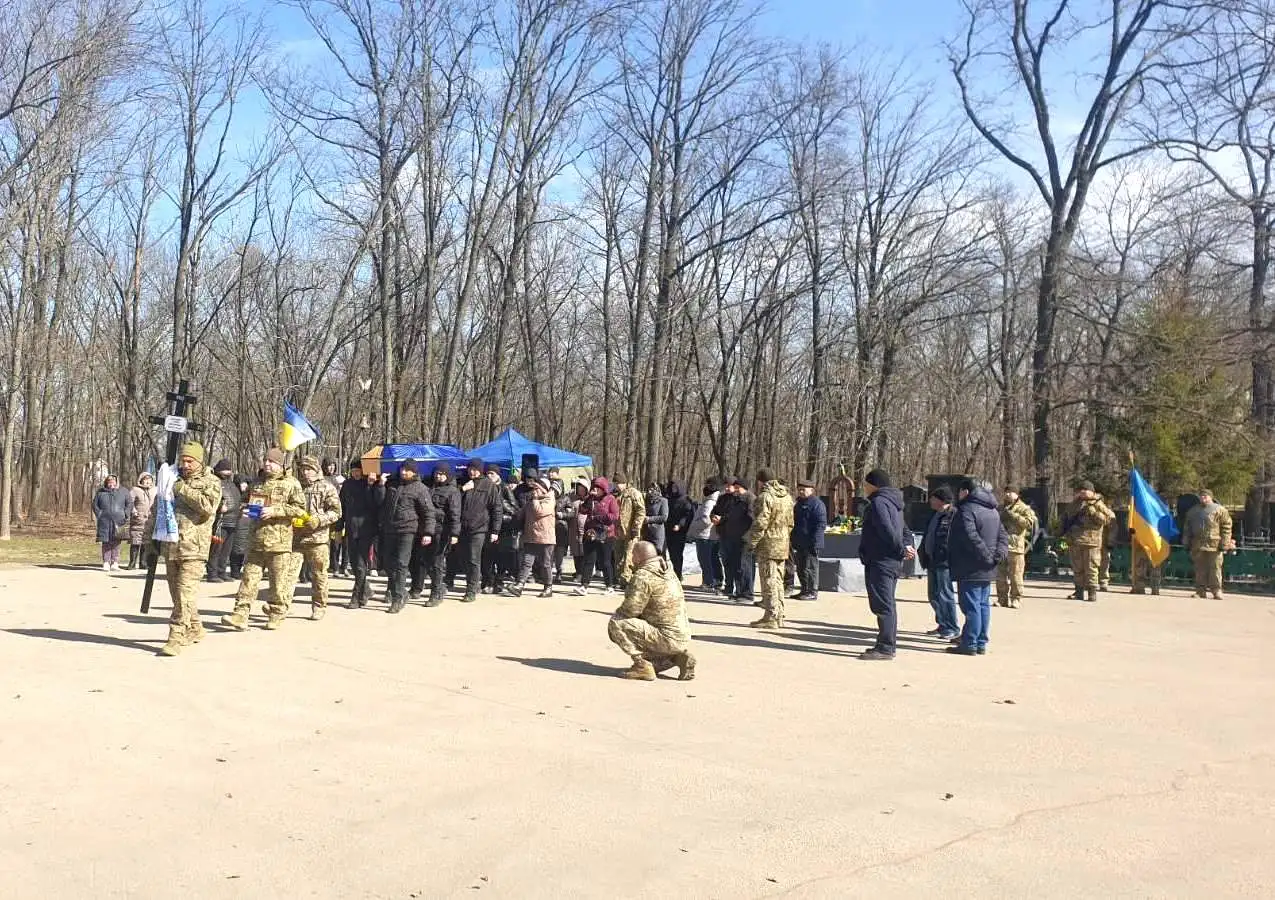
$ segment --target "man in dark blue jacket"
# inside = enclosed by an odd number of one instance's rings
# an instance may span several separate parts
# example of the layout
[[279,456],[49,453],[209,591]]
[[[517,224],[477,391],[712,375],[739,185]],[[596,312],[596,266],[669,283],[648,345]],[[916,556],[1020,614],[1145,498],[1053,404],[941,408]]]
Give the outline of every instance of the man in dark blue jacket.
[[990,619],[990,593],[997,576],[997,566],[1008,556],[1008,535],[1001,521],[996,500],[987,486],[966,478],[959,487],[959,502],[950,529],[948,552],[951,577],[957,581],[960,607],[966,618],[958,643],[947,651],[963,655],[980,655],[986,652]]
[[818,599],[818,566],[819,554],[823,550],[827,518],[826,507],[816,493],[816,487],[813,481],[803,480],[798,482],[797,497],[794,513],[794,525],[791,538],[791,542],[795,557],[795,565],[800,587],[796,599],[811,601]]
[[951,490],[945,486],[940,486],[930,495],[930,504],[933,514],[928,524],[918,553],[921,564],[927,573],[928,597],[935,615],[936,628],[926,633],[946,641],[958,636],[957,607],[949,564],[948,550],[950,527],[955,512],[952,505],[953,497]]
[[864,479],[868,504],[863,516],[859,555],[865,571],[865,580],[871,609],[878,619],[878,638],[875,646],[859,656],[866,660],[893,660],[897,647],[897,613],[895,595],[901,562],[915,557],[911,534],[905,527],[902,514],[904,505],[902,492],[892,486],[889,476],[883,469],[873,469]]

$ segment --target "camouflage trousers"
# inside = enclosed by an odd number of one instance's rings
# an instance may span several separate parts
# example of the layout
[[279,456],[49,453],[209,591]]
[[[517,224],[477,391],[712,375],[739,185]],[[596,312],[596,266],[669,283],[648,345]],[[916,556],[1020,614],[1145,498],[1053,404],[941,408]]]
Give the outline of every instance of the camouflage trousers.
[[1003,606],[1018,607],[1022,599],[1025,568],[1025,554],[1010,552],[1003,562],[999,564],[996,586],[996,592],[998,605]]
[[325,609],[328,603],[329,591],[330,547],[326,545],[303,545],[289,555],[288,581],[285,587],[285,594],[290,605],[304,564],[309,563],[311,570],[312,606],[314,610]]
[[669,657],[687,651],[689,644],[685,642],[672,640],[645,620],[636,618],[610,619],[608,626],[608,634],[612,642],[633,659],[643,658],[653,662],[660,658]]
[[1134,542],[1131,546],[1131,581],[1133,591],[1141,593],[1150,587],[1153,592],[1158,592],[1161,586],[1163,570],[1162,566],[1153,566],[1149,556],[1139,543]]
[[621,584],[627,585],[633,577],[633,568],[632,561],[634,540],[622,537],[617,537],[614,544],[614,571]]
[[171,636],[176,637],[184,643],[191,643],[202,638],[204,629],[201,623],[197,600],[199,584],[205,572],[206,564],[203,560],[182,560],[170,559],[165,561],[165,570],[172,603],[172,611],[170,617]]
[[756,560],[759,578],[762,607],[773,617],[782,620],[785,612],[784,560],[767,559],[759,557]]
[[257,597],[263,572],[269,572],[270,583],[268,607],[270,616],[285,616],[290,605],[291,595],[289,588],[293,553],[287,552],[263,552],[253,551],[248,554],[243,569],[240,585],[235,598],[234,615],[247,618],[250,613],[251,603]]
[[1085,590],[1097,590],[1099,584],[1100,548],[1073,545],[1070,549],[1071,564],[1073,572],[1073,580],[1076,587]]
[[1098,584],[1104,587],[1108,585],[1110,581],[1110,547],[1104,543],[1100,550],[1100,554],[1098,572]]
[[1193,563],[1195,592],[1198,597],[1204,597],[1211,592],[1216,598],[1222,594],[1223,570],[1223,552],[1217,551],[1193,550],[1191,554]]

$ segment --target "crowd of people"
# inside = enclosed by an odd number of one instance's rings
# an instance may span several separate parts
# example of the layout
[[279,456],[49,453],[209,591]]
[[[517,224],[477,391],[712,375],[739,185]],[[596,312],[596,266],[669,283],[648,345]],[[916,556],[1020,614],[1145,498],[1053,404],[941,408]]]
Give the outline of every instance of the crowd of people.
[[[362,609],[375,599],[370,574],[377,570],[386,577],[389,614],[428,594],[422,605],[435,608],[464,580],[461,602],[472,603],[484,592],[520,596],[535,579],[546,598],[565,580],[564,559],[574,558],[574,594],[586,595],[597,577],[604,593],[626,592],[608,633],[634,660],[627,676],[647,680],[675,665],[683,677],[694,677],[682,584],[686,547],[692,543],[702,577],[699,590],[763,608],[751,627],[770,631],[784,628],[787,600],[818,598],[819,563],[829,516],[813,482],[799,481],[795,497],[771,469],[760,469],[751,488],[741,478],[709,479],[695,502],[677,481],[639,491],[625,475],[575,479],[569,489],[556,469],[528,469],[506,479],[498,467],[473,458],[459,474],[441,462],[422,480],[418,463],[406,459],[390,477],[364,471],[362,459],[353,459],[342,477],[332,462],[302,455],[292,477],[281,449],[269,449],[255,478],[238,477],[227,459],[206,470],[200,444],[184,446],[174,480],[143,475],[129,492],[110,476],[93,501],[105,569],[115,571],[123,538],[130,541],[129,568],[139,566],[158,521],[169,515],[173,523],[162,547],[173,604],[169,638],[160,653],[172,656],[204,636],[194,594],[199,581],[238,581],[233,611],[220,620],[228,628],[246,631],[263,578],[268,580],[265,629],[282,626],[299,581],[311,582],[311,619],[320,621],[327,611],[331,575],[353,576],[349,608]],[[965,478],[954,492],[941,486],[930,495],[931,516],[919,542],[904,524],[904,496],[883,469],[868,472],[859,548],[870,609],[877,618],[878,637],[861,659],[893,660],[898,647],[897,584],[904,564],[917,557],[925,570],[937,637],[955,654],[975,656],[987,653],[993,586],[1000,606],[1017,609],[1022,603],[1025,559],[1040,528],[1036,513],[1014,490],[997,500],[988,484]],[[1062,529],[1070,547],[1076,599],[1095,601],[1103,578],[1105,534],[1116,516],[1088,482],[1081,484]],[[1229,514],[1208,494],[1189,520],[1187,537],[1197,560],[1197,593],[1221,597],[1221,553],[1231,546]],[[1134,592],[1159,589],[1159,573],[1144,553],[1134,559]]]

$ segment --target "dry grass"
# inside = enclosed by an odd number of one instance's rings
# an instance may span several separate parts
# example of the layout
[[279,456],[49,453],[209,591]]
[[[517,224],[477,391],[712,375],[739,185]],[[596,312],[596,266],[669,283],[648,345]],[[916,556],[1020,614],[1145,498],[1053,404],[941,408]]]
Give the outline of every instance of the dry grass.
[[60,518],[27,523],[14,522],[12,540],[0,542],[0,566],[40,565],[57,563],[71,565],[100,563],[100,552],[94,540],[94,530],[87,517]]

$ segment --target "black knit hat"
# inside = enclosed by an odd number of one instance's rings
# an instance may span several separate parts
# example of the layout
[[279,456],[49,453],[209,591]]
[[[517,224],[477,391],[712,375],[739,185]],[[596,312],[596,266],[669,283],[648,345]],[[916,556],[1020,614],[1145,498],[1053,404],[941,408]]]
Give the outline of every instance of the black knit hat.
[[436,464],[433,475],[437,476],[441,472],[449,481],[453,475],[452,467],[447,463],[444,462]]
[[349,463],[346,470],[352,470],[357,469],[361,471],[363,468],[362,458],[354,458],[349,461]]
[[1092,491],[1095,489],[1092,481],[1086,480],[1082,480],[1077,485],[1077,491]]
[[470,459],[467,465],[467,469],[474,470],[481,473],[485,471],[486,465],[483,460],[475,457]]
[[758,482],[765,483],[769,483],[775,480],[775,474],[770,468],[764,467],[758,470],[756,478]]
[[939,485],[931,494],[931,498],[937,498],[945,504],[951,504],[953,501],[953,494],[950,488],[945,485]]
[[523,470],[522,477],[523,481],[533,481],[539,478],[539,470],[533,466]]
[[222,459],[216,463],[212,470],[215,472],[221,472],[226,471],[233,472],[233,467],[231,463],[228,459]]
[[409,459],[402,462],[399,469],[400,473],[404,471],[409,471],[413,473],[418,473],[418,468],[417,463],[413,460]]
[[865,477],[865,482],[877,488],[883,488],[892,486],[889,474],[883,469],[878,468],[870,471]]

